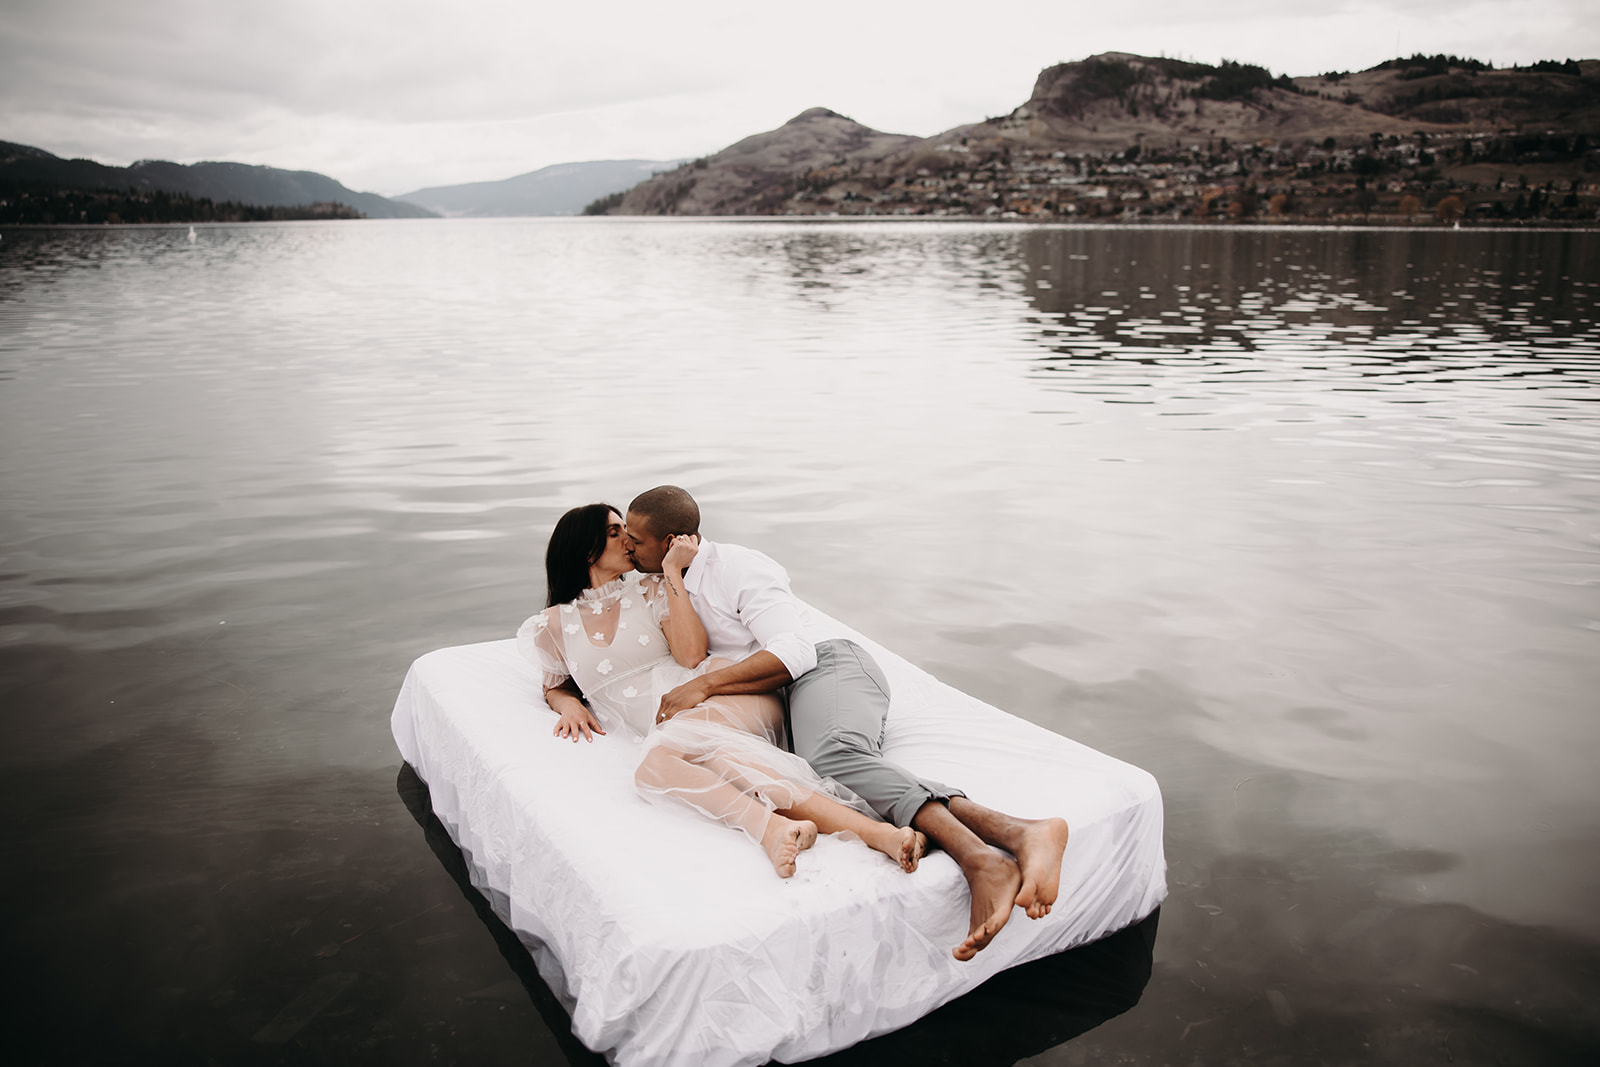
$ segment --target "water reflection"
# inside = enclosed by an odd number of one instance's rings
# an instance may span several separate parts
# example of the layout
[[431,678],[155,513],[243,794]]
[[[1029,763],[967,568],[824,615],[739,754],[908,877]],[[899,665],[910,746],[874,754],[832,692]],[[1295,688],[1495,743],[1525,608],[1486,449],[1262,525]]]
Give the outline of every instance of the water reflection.
[[[1594,400],[1600,379],[1600,334],[1593,317],[1600,267],[1600,247],[1588,234],[1392,233],[1200,229],[1171,231],[1082,230],[1030,231],[1020,241],[1023,290],[1039,314],[1033,338],[1051,353],[1039,358],[1038,380],[1048,388],[1093,388],[1107,400],[1156,403],[1149,387],[1212,399],[1252,384],[1308,382],[1325,389],[1378,392],[1391,404],[1437,399],[1411,385],[1485,383],[1501,389],[1534,377],[1543,391],[1561,387],[1566,399]],[[1137,367],[1162,369],[1160,373],[1117,374]]]
[[[396,799],[387,710],[409,660],[435,646],[503,637],[542,600],[538,562],[549,526],[565,507],[667,481],[694,487],[714,537],[761,547],[786,565],[800,594],[967,692],[1154,771],[1166,795],[1172,888],[1143,1001],[1040,1059],[1283,1060],[1308,1047],[1330,1060],[1558,1060],[1595,1043],[1600,827],[1593,693],[1600,688],[1600,426],[1596,422],[1596,241],[1590,233],[1154,230],[951,225],[468,221],[204,227],[106,230],[7,231],[0,241],[0,752],[8,812],[8,939],[18,971],[40,975],[28,1005],[82,1006],[106,1059],[187,1047],[229,1061],[298,997],[334,996],[294,1037],[310,1058],[421,1047],[490,1061],[562,1056],[563,1022],[545,1019]],[[204,937],[173,919],[207,908]],[[313,951],[361,933],[334,958]],[[133,926],[151,935],[103,950]]]

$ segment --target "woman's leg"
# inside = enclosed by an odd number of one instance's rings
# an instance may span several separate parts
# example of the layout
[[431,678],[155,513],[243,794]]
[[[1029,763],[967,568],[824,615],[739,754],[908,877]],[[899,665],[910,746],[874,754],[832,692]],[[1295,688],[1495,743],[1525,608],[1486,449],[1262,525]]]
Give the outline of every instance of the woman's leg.
[[908,873],[915,871],[926,847],[926,835],[909,827],[901,827],[869,817],[823,794],[811,792],[804,800],[777,812],[792,819],[803,819],[815,824],[819,832],[827,834],[842,832],[852,833],[872,848],[887,856]]
[[[865,815],[793,779],[778,767],[768,766],[747,751],[739,751],[728,757],[713,752],[702,759],[705,766],[714,769],[722,780],[747,793],[760,793],[782,817],[813,822],[821,833],[850,832],[909,872],[915,870],[926,847],[926,836],[912,828],[900,828]],[[683,713],[686,728],[693,721],[714,722],[757,737],[773,721],[781,724],[781,707],[774,698],[763,696],[717,697],[705,704]]]
[[712,820],[742,831],[762,846],[780,877],[789,877],[795,873],[798,853],[814,844],[818,829],[809,821],[771,812],[753,797],[713,769],[693,762],[664,743],[648,750],[635,773],[636,786],[643,794],[664,796],[693,808]]

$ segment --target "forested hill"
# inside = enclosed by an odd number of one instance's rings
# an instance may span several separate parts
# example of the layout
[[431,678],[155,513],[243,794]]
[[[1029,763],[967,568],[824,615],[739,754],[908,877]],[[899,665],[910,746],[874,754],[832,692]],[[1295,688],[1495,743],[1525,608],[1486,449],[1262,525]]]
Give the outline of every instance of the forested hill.
[[[24,195],[58,200],[69,191],[87,194],[113,194],[151,203],[153,194],[167,194],[165,200],[211,201],[258,209],[310,209],[312,205],[339,205],[348,210],[337,214],[357,213],[370,218],[433,217],[427,209],[374,194],[353,191],[332,178],[313,172],[227,162],[208,162],[186,165],[163,161],[140,161],[128,167],[112,167],[86,159],[63,159],[38,148],[0,141],[0,197],[10,200]],[[251,217],[288,217],[283,210]]]

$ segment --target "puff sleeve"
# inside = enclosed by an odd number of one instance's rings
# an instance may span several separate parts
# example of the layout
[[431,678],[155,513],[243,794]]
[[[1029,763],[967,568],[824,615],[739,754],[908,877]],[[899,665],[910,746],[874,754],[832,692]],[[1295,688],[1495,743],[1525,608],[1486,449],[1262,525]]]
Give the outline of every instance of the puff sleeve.
[[662,576],[654,573],[641,582],[641,587],[653,619],[658,626],[664,626],[664,622],[670,615],[670,598],[664,593]]
[[552,688],[564,682],[571,674],[566,662],[558,628],[551,625],[550,610],[535,615],[526,620],[518,630],[516,641],[518,651],[541,671],[544,688]]

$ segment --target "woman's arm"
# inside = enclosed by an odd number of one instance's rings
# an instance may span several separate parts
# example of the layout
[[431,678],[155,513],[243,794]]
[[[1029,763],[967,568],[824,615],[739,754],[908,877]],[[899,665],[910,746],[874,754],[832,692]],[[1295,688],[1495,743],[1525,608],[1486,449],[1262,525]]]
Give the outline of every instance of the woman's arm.
[[559,716],[554,732],[555,736],[577,740],[580,735],[592,742],[594,733],[605,733],[581,698],[581,693],[567,666],[559,633],[559,615],[555,607],[528,618],[516,634],[518,651],[539,669],[543,677],[542,687],[547,704]]
[[546,702],[558,715],[558,721],[553,732],[557,736],[577,741],[581,732],[585,740],[592,742],[594,733],[604,735],[605,731],[584,703],[574,681],[570,677],[557,686],[544,688]]
[[704,628],[689,600],[683,581],[683,572],[694,559],[698,549],[698,537],[691,535],[676,536],[663,560],[662,583],[664,587],[660,595],[667,599],[668,614],[662,621],[663,632],[675,661],[686,667],[696,667],[705,659],[708,651],[708,639]]

